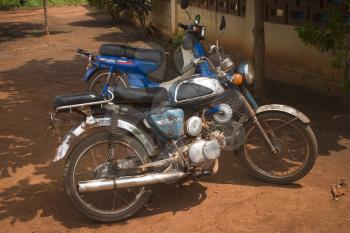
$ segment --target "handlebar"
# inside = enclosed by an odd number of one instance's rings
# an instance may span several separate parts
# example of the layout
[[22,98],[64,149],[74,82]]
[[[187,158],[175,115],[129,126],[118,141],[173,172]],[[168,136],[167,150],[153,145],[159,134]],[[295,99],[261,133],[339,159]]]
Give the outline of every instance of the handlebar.
[[89,52],[82,49],[77,49],[76,53],[81,56],[88,59],[91,59],[92,55],[92,52]]
[[184,24],[180,23],[178,23],[177,26],[185,30],[189,29],[188,28],[188,26]]

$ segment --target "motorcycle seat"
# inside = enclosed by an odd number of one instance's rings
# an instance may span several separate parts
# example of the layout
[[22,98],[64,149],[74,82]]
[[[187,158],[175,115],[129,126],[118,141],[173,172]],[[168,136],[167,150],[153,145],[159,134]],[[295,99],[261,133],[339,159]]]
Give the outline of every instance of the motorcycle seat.
[[86,104],[96,102],[105,100],[103,96],[95,96],[97,95],[82,93],[84,94],[75,94],[69,95],[57,96],[53,101],[53,105],[54,109],[57,109],[59,107],[74,105],[82,104]]
[[158,105],[168,99],[168,93],[166,89],[161,87],[139,88],[128,88],[120,86],[117,86],[113,88],[113,92],[115,96],[115,101],[118,102],[122,103],[122,102],[135,104],[146,105]]
[[100,52],[99,50],[100,55],[106,56],[110,56],[125,57],[131,59],[135,59],[146,60],[155,62],[159,64],[162,64],[164,60],[164,53],[161,51],[153,49],[137,48],[119,44],[103,44],[100,48]]

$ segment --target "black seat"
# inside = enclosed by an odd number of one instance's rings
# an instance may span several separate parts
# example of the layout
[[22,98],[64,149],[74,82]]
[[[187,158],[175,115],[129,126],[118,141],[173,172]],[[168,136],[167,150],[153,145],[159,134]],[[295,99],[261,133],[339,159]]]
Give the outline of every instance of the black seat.
[[115,101],[118,102],[123,102],[135,104],[146,105],[151,105],[153,104],[158,105],[162,103],[168,99],[168,93],[166,89],[161,87],[141,88],[128,88],[122,87],[121,85],[113,88],[113,92],[115,96]]
[[153,49],[137,48],[131,47],[126,45],[114,44],[103,44],[100,48],[99,54],[106,56],[111,56],[126,57],[132,59],[138,59],[151,61],[155,62],[159,64],[163,63],[164,59],[164,53],[161,51]]
[[104,97],[91,94],[73,94],[71,95],[57,96],[53,101],[53,105],[54,109],[57,109],[59,107],[73,105],[88,103],[90,103],[104,100]]

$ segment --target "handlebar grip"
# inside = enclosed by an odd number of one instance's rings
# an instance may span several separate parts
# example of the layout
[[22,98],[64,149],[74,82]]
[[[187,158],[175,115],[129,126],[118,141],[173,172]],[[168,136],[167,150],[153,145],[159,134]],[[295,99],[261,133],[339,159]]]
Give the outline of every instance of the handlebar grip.
[[180,23],[178,23],[177,26],[185,30],[189,29],[188,28],[188,26],[184,24]]
[[83,49],[78,49],[77,48],[76,53],[81,54],[85,52]]

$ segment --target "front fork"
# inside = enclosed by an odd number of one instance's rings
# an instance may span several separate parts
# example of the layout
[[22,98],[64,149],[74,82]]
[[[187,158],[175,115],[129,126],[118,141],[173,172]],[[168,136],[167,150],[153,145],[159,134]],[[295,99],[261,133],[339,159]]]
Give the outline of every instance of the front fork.
[[102,93],[101,93],[103,96],[107,94],[109,89],[109,85],[110,81],[112,78],[114,71],[113,67],[110,67],[109,69],[107,78],[105,84],[104,82]]
[[[258,119],[255,111],[258,107],[258,105],[255,100],[251,94],[247,89],[243,89],[242,92],[241,100],[251,119],[252,119],[254,124],[256,125],[264,140],[267,145],[272,153],[276,155],[277,151],[275,147],[269,138],[261,124]],[[275,136],[273,135],[272,135],[273,137]]]

